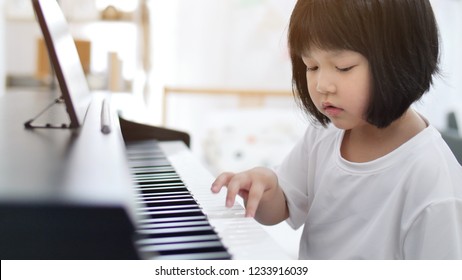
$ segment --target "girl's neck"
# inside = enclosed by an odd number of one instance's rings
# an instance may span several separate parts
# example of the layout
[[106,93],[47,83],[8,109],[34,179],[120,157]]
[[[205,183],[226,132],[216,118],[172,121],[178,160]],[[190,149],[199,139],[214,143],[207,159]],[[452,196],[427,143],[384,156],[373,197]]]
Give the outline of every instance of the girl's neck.
[[345,132],[341,147],[341,154],[344,159],[354,162],[365,162],[373,160],[383,156],[391,152],[412,138],[427,127],[428,125],[420,115],[410,108],[402,116],[387,127],[380,129],[372,125],[366,125],[354,128]]

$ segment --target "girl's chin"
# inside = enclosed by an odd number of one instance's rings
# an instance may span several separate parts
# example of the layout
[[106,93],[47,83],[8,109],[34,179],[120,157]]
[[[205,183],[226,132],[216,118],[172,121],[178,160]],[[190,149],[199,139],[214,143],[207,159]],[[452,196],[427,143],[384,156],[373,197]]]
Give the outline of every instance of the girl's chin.
[[332,118],[329,118],[331,122],[336,128],[344,130],[349,130],[361,125],[361,124],[348,121],[344,119],[334,118],[330,117]]

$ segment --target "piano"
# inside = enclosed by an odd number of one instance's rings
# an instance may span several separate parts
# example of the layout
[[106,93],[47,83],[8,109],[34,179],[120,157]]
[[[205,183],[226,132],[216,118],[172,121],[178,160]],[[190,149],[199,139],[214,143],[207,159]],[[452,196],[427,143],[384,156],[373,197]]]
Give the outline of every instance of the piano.
[[[188,147],[189,138],[187,134],[170,133],[166,130],[131,121],[123,117],[114,104],[115,96],[94,93],[83,123],[79,128],[63,129],[26,129],[22,123],[58,97],[61,93],[48,90],[32,90],[10,89],[0,99],[0,255],[1,259],[198,259],[288,259],[287,254],[253,218],[244,218],[244,209],[238,202],[231,208],[224,207],[225,193],[211,194],[210,186],[214,178],[192,154]],[[68,120],[64,104],[57,104],[43,114],[37,121],[57,123]],[[101,128],[101,110],[103,102],[109,102],[110,133],[102,133]]]

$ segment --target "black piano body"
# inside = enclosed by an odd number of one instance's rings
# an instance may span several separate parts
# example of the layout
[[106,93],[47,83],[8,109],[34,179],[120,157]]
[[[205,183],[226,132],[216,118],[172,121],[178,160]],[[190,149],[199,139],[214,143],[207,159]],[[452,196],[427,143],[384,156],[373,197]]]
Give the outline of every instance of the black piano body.
[[[111,111],[112,132],[104,135],[100,129],[100,109],[103,96],[95,96],[91,103],[83,126],[76,129],[41,129],[29,130],[24,128],[23,122],[55,98],[57,94],[47,91],[11,91],[0,98],[1,129],[0,148],[2,156],[0,170],[0,259],[139,259],[140,255],[134,245],[136,217],[136,205],[133,186],[127,165],[125,149],[125,142],[153,139],[166,140],[180,140],[189,143],[189,137],[186,133],[178,132],[120,119]],[[43,116],[41,121],[54,123],[67,121],[64,105],[58,105]]]

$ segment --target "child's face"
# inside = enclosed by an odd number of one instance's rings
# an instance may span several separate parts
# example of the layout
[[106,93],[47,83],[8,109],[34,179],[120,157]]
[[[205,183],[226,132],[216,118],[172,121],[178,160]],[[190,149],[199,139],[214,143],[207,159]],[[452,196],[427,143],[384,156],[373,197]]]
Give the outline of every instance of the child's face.
[[368,60],[362,55],[356,52],[347,50],[325,50],[317,48],[311,48],[309,52],[301,58],[307,67],[306,77],[310,96],[313,102],[319,111],[330,119],[333,124],[338,128],[348,130],[360,126],[369,124],[364,119],[368,104],[370,93],[370,86],[371,77]]

